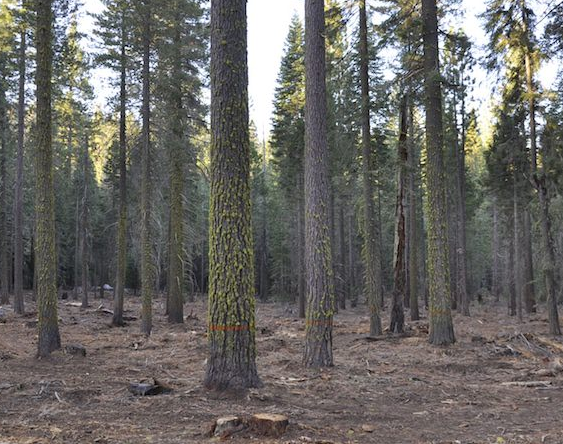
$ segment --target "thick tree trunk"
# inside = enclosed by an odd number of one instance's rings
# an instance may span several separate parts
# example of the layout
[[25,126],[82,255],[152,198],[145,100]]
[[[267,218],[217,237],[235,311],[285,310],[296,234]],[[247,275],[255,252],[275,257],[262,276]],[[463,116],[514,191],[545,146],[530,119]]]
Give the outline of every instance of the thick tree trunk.
[[326,72],[324,0],[305,0],[305,92],[306,96],[305,117],[305,265],[307,276],[307,298],[305,350],[303,361],[306,367],[324,367],[333,365],[332,342],[332,326],[335,300],[331,245],[328,161]]
[[25,114],[25,91],[26,69],[26,31],[24,27],[20,34],[20,44],[18,60],[19,71],[18,92],[18,125],[16,171],[14,217],[14,311],[18,314],[24,314],[23,279],[23,192],[24,158]]
[[210,260],[208,328],[209,356],[204,384],[207,388],[217,390],[244,389],[261,385],[256,366],[254,275],[254,267],[250,200],[250,149],[248,119],[248,85],[246,0],[211,0],[211,127],[212,131],[211,146],[210,235],[209,262]]
[[143,23],[143,35],[142,40],[143,54],[142,77],[142,120],[141,199],[141,280],[142,293],[141,332],[149,336],[152,329],[152,303],[156,277],[152,243],[151,230],[151,187],[150,182],[151,178],[150,169],[151,145],[150,136],[150,61],[151,27],[152,16],[151,5],[152,0],[144,0],[142,5]]
[[36,124],[37,128],[35,155],[35,178],[36,257],[38,326],[38,357],[46,357],[53,351],[60,348],[61,343],[58,325],[57,302],[57,277],[55,242],[55,226],[52,147],[51,106],[52,48],[52,0],[36,0],[37,24],[36,36],[37,60],[36,76],[37,94]]
[[374,203],[374,196],[372,184],[371,136],[370,119],[369,76],[368,44],[367,29],[367,16],[365,0],[360,0],[359,4],[360,24],[360,66],[361,100],[362,144],[363,203],[364,207],[363,224],[363,250],[365,273],[364,292],[368,303],[370,319],[370,336],[376,336],[382,333],[380,313],[380,305],[382,300],[381,263],[381,248],[376,219],[376,209]]
[[390,331],[396,333],[403,333],[404,329],[404,320],[403,301],[405,296],[406,282],[405,257],[406,237],[405,207],[406,203],[406,170],[408,159],[408,133],[407,96],[403,95],[400,104],[400,115],[399,136],[397,154],[397,191],[395,213],[395,232],[393,265],[394,273],[393,303],[392,307],[390,325]]
[[348,270],[347,274],[348,276],[348,290],[350,297],[350,303],[352,308],[356,308],[358,301],[358,296],[356,286],[356,267],[354,249],[354,215],[352,210],[350,209],[348,213],[348,222],[347,226],[348,240],[348,253],[347,251],[348,258],[347,262]]
[[454,343],[455,339],[451,311],[451,294],[449,286],[448,254],[447,249],[447,220],[443,152],[443,135],[441,89],[441,80],[439,68],[438,28],[436,0],[422,0],[425,89],[426,119],[427,173],[428,203],[428,269],[430,300],[430,321],[429,342],[435,345],[444,345]]
[[119,149],[119,203],[117,227],[116,276],[113,310],[112,325],[117,326],[123,326],[124,293],[126,274],[127,240],[127,157],[126,112],[127,99],[126,92],[126,82],[127,76],[126,65],[127,61],[126,44],[125,13],[123,12],[121,18],[121,24],[120,71],[120,98]]

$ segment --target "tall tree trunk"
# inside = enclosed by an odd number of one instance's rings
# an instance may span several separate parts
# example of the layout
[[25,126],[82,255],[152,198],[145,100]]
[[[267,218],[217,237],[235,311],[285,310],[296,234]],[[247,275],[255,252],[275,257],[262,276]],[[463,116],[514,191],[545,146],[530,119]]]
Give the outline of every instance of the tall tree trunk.
[[[9,292],[9,247],[8,210],[7,212],[8,203],[7,190],[8,192],[6,164],[8,155],[7,133],[8,129],[6,92],[4,89],[4,82],[2,78],[0,85],[0,187],[0,279],[1,283],[0,290],[0,303],[5,305],[10,303]],[[5,64],[4,60],[0,60],[0,64]]]
[[521,8],[524,27],[524,32],[526,40],[525,56],[525,60],[529,113],[529,118],[531,149],[531,164],[532,174],[540,205],[540,222],[542,241],[544,249],[544,278],[546,286],[548,313],[550,328],[550,333],[554,335],[561,335],[557,304],[555,273],[555,255],[550,223],[549,216],[550,197],[547,182],[547,178],[544,170],[539,171],[537,161],[537,145],[535,111],[536,106],[535,99],[534,75],[531,54],[532,50],[530,46],[529,27],[530,21],[525,0],[521,0]]
[[372,183],[371,137],[370,118],[369,71],[366,1],[360,0],[359,4],[360,24],[360,67],[361,101],[362,140],[363,200],[364,210],[363,233],[363,249],[365,272],[365,293],[369,309],[370,319],[370,336],[376,336],[382,333],[380,313],[380,305],[382,301],[381,264],[381,248],[376,219],[376,213]]
[[[348,290],[350,297],[350,303],[352,308],[356,308],[358,301],[358,296],[356,286],[356,269],[354,249],[354,214],[352,209],[349,209],[348,214],[348,222],[347,226],[348,232],[348,259],[347,263],[348,267],[348,271],[347,274],[349,279],[348,282]],[[370,324],[371,327],[371,321]]]
[[81,210],[81,243],[81,263],[82,269],[81,273],[82,289],[82,300],[81,305],[83,308],[87,308],[89,304],[88,297],[88,265],[89,261],[88,238],[88,218],[89,208],[88,189],[89,155],[89,142],[87,137],[86,139],[84,148],[83,163],[83,177],[84,183]]
[[339,226],[338,246],[339,254],[339,272],[340,286],[341,290],[339,304],[340,309],[345,310],[346,306],[347,280],[348,281],[346,274],[346,263],[345,240],[344,217],[344,202],[341,203],[339,210],[339,216],[338,220]]
[[18,60],[19,73],[18,90],[18,129],[16,171],[14,217],[14,294],[14,311],[18,314],[24,314],[23,277],[23,192],[24,158],[25,114],[25,91],[26,69],[26,30],[24,27],[20,34],[20,44]]
[[516,173],[513,173],[513,253],[513,259],[512,264],[513,268],[512,273],[514,285],[514,290],[511,294],[509,309],[509,315],[514,316],[518,315],[520,320],[522,319],[521,306],[522,285],[521,284],[521,275],[520,240],[520,222],[519,224],[520,215],[518,198]]
[[142,81],[142,120],[141,199],[141,279],[142,295],[141,332],[148,336],[152,329],[152,303],[156,277],[154,264],[151,232],[151,189],[150,182],[151,178],[150,167],[151,148],[150,133],[150,61],[151,27],[152,16],[151,5],[152,0],[144,0],[142,4],[143,26],[142,46],[143,50]]
[[211,63],[210,67],[211,85],[211,162],[209,276],[209,308],[208,326],[209,356],[204,384],[207,388],[216,390],[235,389],[244,389],[261,385],[255,362],[256,354],[255,333],[254,264],[252,239],[250,177],[250,151],[248,115],[247,15],[246,10],[246,0],[211,0]]
[[55,241],[55,222],[52,151],[51,100],[52,54],[52,0],[36,0],[37,24],[36,36],[37,60],[36,76],[37,94],[36,126],[37,130],[35,150],[35,176],[36,258],[38,318],[38,357],[48,356],[53,351],[60,348],[61,343],[58,325],[57,302],[57,275]]
[[469,298],[467,286],[467,256],[466,233],[466,183],[465,160],[466,130],[465,105],[465,95],[462,93],[461,108],[461,143],[458,142],[458,138],[456,136],[456,157],[457,173],[456,177],[457,181],[457,239],[456,252],[457,256],[456,265],[457,265],[456,272],[457,295],[459,302],[461,314],[465,316],[470,316],[469,303]]
[[305,266],[307,277],[306,293],[307,297],[305,351],[303,361],[306,367],[324,367],[333,365],[332,342],[332,326],[335,300],[331,245],[328,161],[326,72],[324,0],[305,0],[305,93],[306,97],[305,114]]
[[447,249],[447,222],[443,151],[443,133],[441,93],[441,80],[439,67],[438,28],[436,0],[422,0],[425,89],[426,119],[427,173],[428,203],[428,243],[430,323],[429,342],[435,345],[445,345],[455,342],[455,338],[451,313],[451,294],[449,286],[448,254]]
[[306,315],[306,296],[305,289],[306,285],[305,280],[304,264],[305,260],[304,256],[305,252],[304,246],[305,240],[305,223],[304,219],[305,215],[304,200],[304,179],[303,172],[298,173],[298,192],[297,219],[298,245],[297,244],[298,265],[299,269],[297,273],[298,285],[298,304],[299,318],[305,319]]
[[412,99],[409,103],[409,128],[408,157],[409,161],[408,178],[408,196],[409,202],[408,237],[409,253],[408,258],[409,280],[410,312],[412,321],[419,320],[418,291],[419,293],[418,262],[418,250],[419,244],[418,240],[417,219],[417,192],[415,178],[415,170],[418,170],[419,165],[416,159],[414,133],[414,109]]
[[395,212],[395,231],[393,268],[394,272],[393,304],[392,308],[390,326],[390,331],[396,333],[403,333],[404,327],[404,319],[403,302],[405,295],[406,281],[405,258],[406,234],[405,209],[406,199],[406,168],[408,160],[408,133],[407,96],[403,94],[400,104],[400,115],[399,136],[397,154],[397,192]]
[[[169,260],[168,305],[168,323],[183,323],[183,309],[184,301],[183,292],[184,270],[182,257],[184,246],[184,205],[183,200],[184,180],[184,152],[182,114],[183,107],[182,100],[182,86],[180,82],[182,71],[181,61],[180,57],[174,57],[172,78],[174,91],[173,107],[170,115],[173,140],[169,150],[170,174],[170,213]],[[180,22],[174,22],[175,36],[174,40],[175,46],[179,48],[181,44],[180,27]],[[177,9],[178,3],[174,2]]]
[[127,103],[126,86],[127,75],[126,66],[127,61],[126,46],[125,12],[122,12],[121,20],[120,65],[120,94],[119,98],[120,104],[119,145],[119,203],[117,232],[116,277],[113,310],[112,325],[117,326],[123,326],[124,293],[126,274],[127,240],[127,153],[126,118],[126,107]]

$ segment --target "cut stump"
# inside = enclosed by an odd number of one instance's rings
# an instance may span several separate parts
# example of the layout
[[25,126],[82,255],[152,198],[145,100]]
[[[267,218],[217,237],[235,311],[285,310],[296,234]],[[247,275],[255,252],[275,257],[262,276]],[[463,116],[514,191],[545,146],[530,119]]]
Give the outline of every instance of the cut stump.
[[248,424],[251,431],[260,436],[265,436],[278,438],[282,436],[285,432],[289,423],[288,417],[278,414],[269,414],[265,413],[263,414],[255,414],[248,419]]

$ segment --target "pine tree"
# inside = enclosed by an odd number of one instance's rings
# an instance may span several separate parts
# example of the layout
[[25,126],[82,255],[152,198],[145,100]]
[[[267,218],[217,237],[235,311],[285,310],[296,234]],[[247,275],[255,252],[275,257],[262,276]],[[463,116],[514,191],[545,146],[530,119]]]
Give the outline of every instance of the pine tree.
[[37,94],[37,127],[36,146],[34,155],[36,180],[35,184],[36,240],[37,295],[38,307],[38,357],[44,357],[60,347],[61,343],[58,325],[55,242],[55,226],[53,180],[51,121],[51,86],[52,64],[52,28],[53,16],[51,0],[36,0],[37,23],[36,34],[37,62],[36,76]]
[[427,172],[428,206],[428,252],[430,304],[429,309],[430,321],[429,342],[435,345],[447,345],[455,341],[450,305],[449,270],[447,251],[447,236],[446,229],[447,223],[445,189],[443,150],[442,98],[439,65],[438,26],[436,0],[422,0],[422,7],[424,56],[426,124]]
[[204,383],[205,387],[216,390],[236,390],[259,386],[260,382],[256,367],[254,269],[250,199],[250,155],[248,109],[247,29],[246,0],[211,0],[211,127],[212,133],[211,152],[210,229],[209,259],[210,263],[208,333],[209,355]]
[[106,0],[104,4],[106,8],[105,13],[97,16],[97,25],[95,33],[102,41],[106,51],[98,57],[98,63],[108,66],[119,72],[119,162],[119,203],[117,233],[115,285],[114,302],[112,324],[119,327],[124,325],[123,317],[124,293],[126,274],[127,248],[127,135],[126,118],[128,67],[128,49],[131,37],[131,24],[127,19],[127,3],[122,0]]
[[365,291],[370,312],[370,335],[375,336],[382,334],[381,320],[379,313],[382,287],[381,276],[381,247],[379,243],[379,235],[375,218],[376,213],[375,209],[372,182],[373,181],[371,167],[373,163],[371,159],[371,144],[369,80],[368,42],[366,0],[361,0],[359,4],[360,30],[360,74],[362,105],[362,151],[363,195],[364,216],[363,221],[363,249],[365,268]]
[[332,323],[334,311],[334,291],[330,229],[327,126],[327,99],[326,84],[324,0],[305,0],[305,91],[306,95],[305,108],[305,265],[307,276],[307,299],[305,352],[303,362],[308,367],[324,367],[333,365],[332,343]]

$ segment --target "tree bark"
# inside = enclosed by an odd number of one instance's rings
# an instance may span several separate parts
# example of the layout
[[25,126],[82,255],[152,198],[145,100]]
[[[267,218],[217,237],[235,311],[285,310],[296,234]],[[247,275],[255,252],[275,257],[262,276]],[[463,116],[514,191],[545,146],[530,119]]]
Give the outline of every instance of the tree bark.
[[404,329],[404,318],[403,301],[405,296],[406,282],[405,257],[406,237],[405,205],[406,203],[406,168],[408,160],[408,124],[407,105],[408,99],[406,95],[403,95],[400,102],[399,137],[397,151],[397,191],[395,211],[395,231],[393,268],[394,272],[393,304],[391,314],[390,331],[396,333],[403,333]]
[[409,271],[408,276],[410,289],[409,293],[410,299],[410,312],[412,322],[420,319],[418,301],[419,284],[418,273],[418,241],[417,218],[417,194],[415,178],[415,171],[419,166],[415,158],[414,121],[414,109],[412,99],[409,103],[409,131],[408,154],[409,163],[408,176],[408,195],[409,203],[408,236],[409,253],[408,258],[408,267]]
[[497,198],[493,197],[493,229],[492,250],[493,254],[492,261],[492,283],[491,287],[492,293],[498,303],[502,289],[501,280],[500,250],[501,248],[500,244],[499,223],[499,214]]
[[119,137],[119,203],[117,232],[116,277],[113,310],[112,325],[117,326],[123,326],[124,293],[126,274],[127,242],[127,147],[126,124],[126,109],[127,101],[126,84],[127,76],[126,65],[127,61],[126,44],[125,12],[123,10],[121,18],[121,31],[120,54],[119,65],[120,63],[120,94],[119,98],[120,110]]
[[534,86],[534,75],[531,57],[532,48],[531,48],[529,35],[530,31],[529,26],[530,22],[525,0],[521,0],[521,7],[525,38],[526,38],[525,58],[526,76],[528,97],[531,150],[531,160],[532,174],[540,205],[540,222],[542,241],[544,249],[544,277],[546,286],[548,313],[550,329],[550,333],[554,335],[561,335],[561,331],[558,314],[555,275],[555,255],[550,223],[549,214],[550,198],[547,183],[547,178],[543,167],[540,174],[537,161],[537,145],[535,111],[536,106],[535,99],[536,92]]
[[250,154],[248,102],[247,25],[246,0],[211,0],[211,7],[211,140],[210,240],[209,259],[210,264],[208,326],[209,355],[204,385],[212,390],[244,389],[261,385],[256,366],[254,275],[251,214],[250,173]]
[[[170,178],[170,225],[169,248],[169,261],[168,304],[168,323],[184,323],[183,311],[184,299],[183,292],[184,270],[183,266],[184,232],[184,205],[183,198],[184,182],[184,149],[182,117],[182,86],[180,82],[182,71],[181,58],[178,56],[174,58],[172,79],[174,91],[173,107],[170,114],[172,134],[172,143],[169,150]],[[174,44],[179,48],[181,44],[180,28],[181,24],[176,20],[173,25],[175,27]],[[179,3],[175,2],[176,9]]]
[[20,34],[20,45],[18,59],[19,78],[18,83],[18,129],[16,171],[14,215],[14,311],[18,314],[24,314],[23,275],[23,190],[25,135],[25,91],[26,69],[26,50],[27,46],[26,37],[26,30],[24,26]]
[[57,286],[56,279],[57,273],[55,243],[55,226],[52,147],[51,101],[52,53],[52,0],[36,0],[37,23],[36,38],[37,57],[36,80],[37,109],[36,113],[37,119],[36,125],[37,129],[35,156],[35,180],[36,254],[38,326],[38,357],[46,357],[53,351],[60,348],[61,343],[58,325],[57,302]]
[[376,217],[376,209],[374,203],[374,195],[372,185],[371,135],[370,120],[369,72],[368,46],[366,0],[360,0],[359,4],[360,24],[360,68],[361,102],[362,140],[362,168],[364,217],[363,224],[363,249],[365,272],[364,290],[369,308],[370,322],[370,336],[376,336],[382,333],[380,313],[382,298],[381,263],[381,248]]
[[[0,283],[0,303],[6,305],[10,303],[9,292],[9,244],[8,213],[7,209],[8,203],[7,190],[8,192],[6,164],[8,155],[7,151],[8,147],[7,138],[8,125],[6,93],[3,82],[0,85],[0,185]],[[0,64],[5,64],[5,60],[0,60]],[[3,55],[0,56],[4,59]]]
[[88,238],[88,218],[89,208],[88,189],[89,153],[89,145],[88,138],[86,138],[84,149],[83,162],[83,177],[84,183],[81,210],[81,219],[80,223],[81,229],[81,263],[82,269],[81,273],[82,289],[82,299],[81,304],[82,308],[87,308],[89,304],[88,297],[88,265],[89,261]]
[[143,29],[142,40],[143,55],[142,74],[142,121],[141,186],[141,281],[142,293],[141,332],[148,336],[152,329],[152,303],[156,277],[153,256],[151,229],[151,189],[150,182],[151,178],[150,167],[151,157],[150,124],[150,71],[151,27],[152,15],[151,4],[152,0],[144,0],[141,6],[142,10]]
[[455,338],[451,313],[451,294],[449,286],[448,254],[447,249],[447,220],[443,152],[443,131],[441,93],[441,80],[439,66],[438,29],[436,0],[422,0],[423,36],[424,58],[426,121],[427,172],[428,206],[428,261],[430,326],[429,330],[429,342],[435,345],[445,345],[455,342]]
[[527,314],[536,312],[535,292],[532,243],[532,224],[530,211],[527,207],[523,212],[522,217],[522,241],[523,255],[522,253],[523,267],[522,273],[523,279],[523,306]]
[[324,367],[333,365],[332,340],[332,325],[335,306],[334,279],[331,252],[330,207],[328,164],[326,70],[324,0],[305,0],[305,93],[306,97],[305,114],[305,266],[307,277],[306,293],[307,297],[305,351],[303,361],[306,367]]

